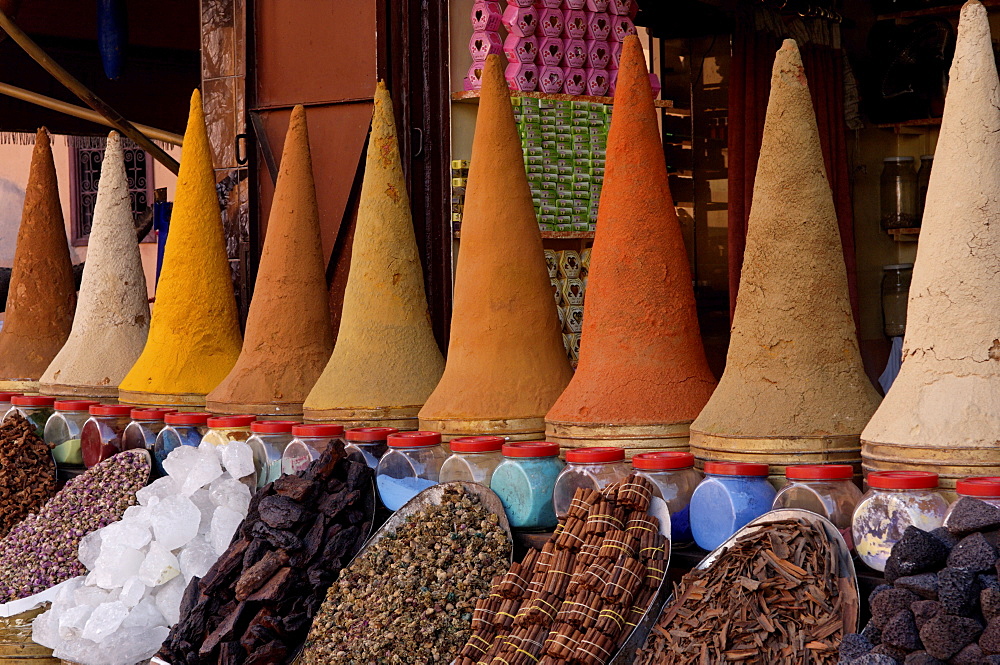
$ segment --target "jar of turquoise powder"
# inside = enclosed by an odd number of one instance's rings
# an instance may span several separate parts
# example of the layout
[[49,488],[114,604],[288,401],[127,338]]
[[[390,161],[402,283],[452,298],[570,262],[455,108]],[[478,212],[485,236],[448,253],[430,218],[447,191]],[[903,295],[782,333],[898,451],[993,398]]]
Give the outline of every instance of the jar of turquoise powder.
[[299,423],[292,421],[264,420],[252,422],[251,427],[251,436],[246,442],[252,453],[255,469],[255,486],[258,490],[268,483],[272,482],[282,475],[282,455],[293,438],[292,431],[293,427]]
[[347,444],[345,448],[345,454],[357,461],[364,463],[372,469],[377,469],[379,462],[388,450],[387,440],[390,435],[397,434],[399,430],[391,427],[349,428],[346,433]]
[[625,479],[631,472],[626,462],[624,449],[616,447],[573,448],[566,453],[566,465],[556,482],[553,495],[555,514],[560,518],[565,517],[572,499],[577,490],[581,488],[591,489],[599,492],[609,485]]
[[776,491],[768,481],[769,465],[760,463],[706,462],[704,468],[706,476],[694,491],[690,505],[690,518],[693,538],[699,547],[710,551],[715,549],[746,524],[771,510]]
[[443,464],[440,475],[440,482],[467,481],[489,486],[494,470],[504,460],[501,451],[504,441],[503,437],[493,436],[472,436],[452,439],[449,443],[452,454]]
[[296,474],[306,469],[310,464],[321,456],[335,439],[342,439],[344,434],[344,427],[336,424],[314,424],[312,425],[293,425],[292,430],[293,440],[286,446],[282,454],[281,466],[283,474]]
[[490,487],[500,498],[512,528],[524,530],[545,531],[555,528],[557,519],[553,503],[553,491],[558,477],[565,465],[559,458],[559,447],[556,443],[540,442],[517,442],[503,445],[502,450],[504,460],[493,472]]
[[438,483],[441,467],[447,456],[441,444],[441,436],[438,432],[415,431],[398,433],[388,436],[387,441],[389,449],[379,462],[376,473],[376,480],[380,498],[385,507],[393,511],[397,510],[422,491]]
[[671,546],[675,548],[690,546],[693,542],[690,523],[690,502],[694,491],[704,476],[694,468],[694,457],[691,453],[676,451],[663,451],[638,454],[632,458],[633,467],[637,475],[647,478],[654,485],[654,493],[666,502],[671,520]]
[[83,462],[80,431],[89,417],[89,407],[99,403],[91,400],[59,400],[54,403],[55,412],[49,418],[45,425],[43,438],[52,453],[54,459],[59,467],[83,467]]

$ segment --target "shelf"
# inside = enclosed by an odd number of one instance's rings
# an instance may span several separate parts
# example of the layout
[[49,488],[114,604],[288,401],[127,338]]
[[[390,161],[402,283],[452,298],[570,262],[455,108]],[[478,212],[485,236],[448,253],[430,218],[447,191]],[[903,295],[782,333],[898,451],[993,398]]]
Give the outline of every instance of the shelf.
[[917,241],[920,231],[920,227],[914,228],[906,228],[890,229],[886,231],[894,238],[892,239],[898,242],[904,242],[909,241],[913,242]]
[[685,179],[693,179],[693,171],[675,171],[673,172],[669,172],[667,176],[680,178]]
[[[960,12],[963,5],[960,3],[928,8],[917,9],[878,15],[878,20],[889,20],[924,17],[929,16],[956,15]],[[1000,8],[1000,0],[981,0],[981,3],[987,8]]]
[[[511,91],[511,96],[528,97],[558,101],[581,101],[608,104],[614,104],[614,98],[605,96],[585,96],[561,94],[553,94],[534,92]],[[664,109],[666,115],[682,117],[690,117],[691,111],[687,109],[674,108],[673,100],[654,100],[654,106]],[[461,103],[478,104],[480,95],[479,91],[461,91],[452,94],[452,100]]]
[[922,119],[916,119],[904,121],[897,123],[889,123],[877,124],[876,127],[884,129],[892,129],[898,132],[905,131],[909,128],[932,127],[936,127],[941,125],[941,118],[926,118]]

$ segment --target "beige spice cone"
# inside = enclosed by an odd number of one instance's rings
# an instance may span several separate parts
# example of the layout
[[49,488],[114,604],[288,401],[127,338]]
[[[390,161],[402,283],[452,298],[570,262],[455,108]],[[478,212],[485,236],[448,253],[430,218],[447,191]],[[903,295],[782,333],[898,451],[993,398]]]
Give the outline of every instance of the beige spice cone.
[[305,417],[309,420],[334,420],[349,423],[384,424],[405,421],[400,427],[415,429],[416,414],[441,377],[445,362],[434,338],[430,322],[419,255],[399,152],[391,98],[383,82],[379,82],[374,99],[374,112],[340,326],[333,354],[305,402]]

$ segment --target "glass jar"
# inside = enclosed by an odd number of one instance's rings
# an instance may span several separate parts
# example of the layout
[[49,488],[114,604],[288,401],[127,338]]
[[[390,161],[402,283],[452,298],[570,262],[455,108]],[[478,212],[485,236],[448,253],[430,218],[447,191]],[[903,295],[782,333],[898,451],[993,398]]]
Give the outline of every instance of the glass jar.
[[387,442],[389,449],[379,462],[376,473],[376,479],[379,495],[382,502],[389,510],[396,511],[422,491],[438,483],[441,466],[447,456],[441,444],[441,436],[438,432],[415,431],[398,433],[389,436]]
[[883,266],[883,275],[881,285],[881,295],[883,315],[884,332],[889,337],[902,337],[905,332],[909,288],[911,283],[913,263]]
[[694,469],[694,457],[691,453],[675,451],[664,451],[638,454],[633,457],[632,463],[636,473],[648,479],[654,485],[654,493],[666,502],[671,519],[671,547],[689,547],[693,542],[689,515],[691,496],[703,477],[701,473]]
[[300,423],[293,421],[273,421],[256,421],[251,424],[251,436],[247,440],[247,444],[252,451],[255,469],[256,487],[258,489],[275,480],[282,475],[282,455],[288,445],[293,439],[292,428]]
[[129,423],[132,407],[127,405],[105,405],[97,404],[89,408],[90,417],[84,424],[81,430],[81,443],[83,463],[88,469],[122,450],[122,443],[121,439],[125,429]]
[[501,450],[505,440],[497,436],[471,436],[452,439],[449,444],[452,453],[442,465],[440,473],[440,482],[464,481],[478,483],[489,487],[493,472],[503,459]]
[[83,467],[83,461],[81,447],[81,429],[89,417],[89,407],[99,403],[92,400],[61,400],[54,402],[54,412],[47,421],[44,430],[44,439],[59,467]]
[[[956,493],[960,499],[965,496],[980,500],[993,506],[1000,507],[1000,477],[972,477],[956,481]],[[944,526],[948,526],[953,509],[958,502],[957,501],[949,507],[944,520]]]
[[777,491],[768,481],[769,465],[761,463],[705,462],[704,469],[706,476],[694,491],[690,506],[690,515],[693,537],[698,546],[711,552],[749,522],[770,510]]
[[850,549],[853,549],[852,522],[854,511],[862,496],[860,489],[853,483],[854,469],[851,465],[830,465],[799,465],[786,467],[785,475],[788,482],[778,493],[772,505],[773,509],[786,508],[796,508],[806,510],[823,516],[836,526]]
[[566,465],[559,459],[559,444],[544,442],[516,442],[503,445],[502,450],[504,460],[493,472],[490,488],[500,497],[511,527],[523,530],[546,531],[556,527],[557,519],[553,503],[553,493],[557,480]]
[[933,162],[933,155],[922,155],[920,158],[920,165],[917,173],[918,189],[917,226],[922,225],[922,220]]
[[866,479],[869,488],[854,511],[852,529],[856,552],[863,562],[877,571],[883,571],[893,545],[900,540],[907,526],[913,525],[926,532],[942,526],[949,504],[938,491],[938,477],[936,473],[916,471],[881,471],[869,473]]
[[913,157],[889,157],[884,159],[880,183],[880,207],[882,228],[886,230],[900,228],[913,228],[917,226],[918,184]]
[[156,437],[165,425],[165,416],[176,411],[175,409],[133,408],[130,413],[131,421],[126,427],[122,437],[122,450],[145,449],[152,455],[154,454]]
[[345,452],[351,458],[364,463],[372,469],[377,469],[379,462],[388,449],[387,439],[389,435],[398,433],[398,429],[390,427],[371,427],[369,428],[356,428],[348,429],[345,434],[346,441]]
[[161,465],[171,451],[182,445],[198,447],[207,431],[207,424],[210,414],[202,412],[174,412],[164,415],[165,426],[157,435],[154,445],[154,451],[152,463],[154,477],[161,477],[167,474]]
[[47,422],[54,412],[55,397],[46,396],[33,396],[15,395],[10,398],[11,408],[4,414],[4,419],[15,411],[19,413],[35,426],[37,435],[44,440],[44,429]]
[[[19,397],[23,394],[14,392],[0,392],[0,411],[5,415],[10,410],[12,397]],[[2,422],[2,418],[0,418],[0,422]]]
[[344,433],[344,426],[333,424],[315,424],[309,425],[295,424],[292,429],[293,439],[285,448],[282,454],[282,461],[281,465],[283,474],[294,474],[304,470],[315,460],[319,458],[334,439],[342,438]]
[[624,449],[615,447],[574,448],[566,453],[566,465],[556,481],[553,494],[554,507],[556,516],[560,518],[565,517],[574,493],[581,487],[593,489],[599,491],[611,484],[622,480],[630,474],[630,470],[626,462]]
[[257,418],[253,415],[225,415],[210,417],[207,422],[208,430],[203,437],[203,441],[218,446],[234,441],[240,441],[245,442],[251,436],[251,425]]

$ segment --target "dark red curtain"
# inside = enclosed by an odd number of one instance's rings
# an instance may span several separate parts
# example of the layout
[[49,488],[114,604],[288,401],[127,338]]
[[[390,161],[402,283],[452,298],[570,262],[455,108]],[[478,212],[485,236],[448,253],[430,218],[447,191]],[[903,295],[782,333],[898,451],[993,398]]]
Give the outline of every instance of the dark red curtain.
[[[771,72],[775,53],[781,44],[781,38],[771,32],[754,30],[754,21],[740,21],[734,35],[729,93],[728,150],[729,161],[728,254],[731,317],[735,308],[744,254],[747,227],[770,87]],[[852,206],[845,135],[843,57],[841,49],[806,42],[799,44],[816,114],[824,159],[834,198],[847,273],[851,304],[856,326],[859,322]]]

